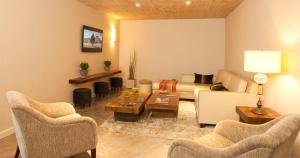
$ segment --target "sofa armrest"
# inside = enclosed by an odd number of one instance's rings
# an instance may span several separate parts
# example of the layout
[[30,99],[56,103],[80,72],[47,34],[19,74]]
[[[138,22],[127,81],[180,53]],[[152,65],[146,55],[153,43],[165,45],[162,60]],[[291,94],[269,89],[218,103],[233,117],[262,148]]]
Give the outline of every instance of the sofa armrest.
[[178,140],[174,142],[173,143],[169,149],[168,154],[168,158],[217,158],[225,158],[225,156],[223,154],[222,149],[218,148],[213,148],[199,144],[195,142],[186,140]]
[[[196,106],[198,117],[198,123],[202,123],[215,124],[224,119],[238,120],[238,116],[235,111],[237,105],[238,106],[256,106],[257,98],[258,97],[254,94],[242,93],[223,91],[198,91],[197,101]],[[222,110],[217,110],[217,109],[221,109]]]

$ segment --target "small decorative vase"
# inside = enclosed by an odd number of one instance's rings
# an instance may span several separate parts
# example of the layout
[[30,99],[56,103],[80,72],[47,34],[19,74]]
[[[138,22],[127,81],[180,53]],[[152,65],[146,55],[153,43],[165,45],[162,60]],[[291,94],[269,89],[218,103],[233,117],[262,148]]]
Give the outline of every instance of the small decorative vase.
[[111,70],[110,69],[110,67],[104,66],[104,70],[107,71]]
[[80,70],[80,73],[82,78],[86,78],[88,73],[88,70]]

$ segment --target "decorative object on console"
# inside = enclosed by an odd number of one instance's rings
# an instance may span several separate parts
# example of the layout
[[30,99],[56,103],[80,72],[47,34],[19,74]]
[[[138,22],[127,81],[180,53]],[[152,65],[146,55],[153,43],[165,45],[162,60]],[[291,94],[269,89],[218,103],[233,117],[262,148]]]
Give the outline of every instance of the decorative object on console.
[[111,61],[107,60],[108,61],[104,61],[104,69],[105,71],[109,71],[110,69]]
[[129,71],[129,74],[128,79],[126,83],[126,88],[134,88],[135,86],[135,77],[136,61],[136,53],[134,50],[134,53],[130,55]]
[[262,115],[267,114],[265,110],[260,107],[262,107],[263,95],[263,84],[267,83],[268,77],[267,79],[267,75],[264,73],[280,73],[281,71],[281,52],[275,51],[253,50],[255,51],[245,51],[244,62],[244,70],[250,72],[255,72],[254,81],[259,85],[258,92],[259,99],[257,103],[257,108],[253,109],[253,113],[260,115]]
[[95,28],[87,26],[83,26],[82,35],[82,52],[102,52],[103,42],[103,30],[102,30]]
[[80,69],[81,67],[80,73],[83,78],[86,78],[88,73],[89,64],[86,62],[81,62],[80,65]]

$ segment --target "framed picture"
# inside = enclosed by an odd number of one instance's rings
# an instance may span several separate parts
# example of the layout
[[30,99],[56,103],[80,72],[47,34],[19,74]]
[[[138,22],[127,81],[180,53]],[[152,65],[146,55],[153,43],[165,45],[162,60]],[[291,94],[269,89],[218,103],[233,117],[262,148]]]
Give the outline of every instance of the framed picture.
[[82,31],[82,44],[81,51],[84,52],[102,52],[103,44],[103,30],[87,26],[84,25]]

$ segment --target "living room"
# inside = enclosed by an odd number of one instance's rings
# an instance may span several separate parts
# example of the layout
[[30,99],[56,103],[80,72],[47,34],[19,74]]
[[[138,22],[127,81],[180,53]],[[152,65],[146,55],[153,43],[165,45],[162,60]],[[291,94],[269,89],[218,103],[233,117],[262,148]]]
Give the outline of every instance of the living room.
[[[213,81],[219,81],[220,70],[225,70],[233,76],[237,76],[247,83],[255,83],[254,78],[255,72],[249,72],[245,67],[247,52],[256,52],[266,53],[270,51],[280,53],[280,62],[271,61],[271,65],[277,63],[280,67],[280,71],[268,73],[264,77],[263,92],[262,103],[264,108],[268,108],[281,115],[294,114],[300,114],[300,104],[297,99],[299,95],[300,85],[299,52],[300,21],[299,0],[230,0],[226,1],[186,0],[163,1],[139,0],[118,0],[114,1],[100,0],[71,0],[67,1],[53,0],[13,0],[3,2],[0,7],[1,25],[1,52],[0,64],[3,68],[0,86],[0,157],[10,158],[15,156],[16,147],[19,146],[20,156],[25,157],[35,157],[42,153],[47,153],[54,147],[52,142],[45,147],[33,148],[42,145],[33,138],[32,143],[24,142],[26,135],[20,135],[16,137],[15,133],[22,132],[14,123],[11,106],[5,96],[8,91],[18,91],[41,102],[53,103],[58,102],[66,102],[74,105],[73,90],[80,88],[87,88],[93,91],[95,81],[109,82],[109,77],[114,77],[122,78],[124,88],[118,89],[105,97],[95,97],[94,93],[91,107],[75,108],[80,115],[92,117],[97,125],[96,129],[97,134],[96,153],[97,157],[192,157],[188,152],[185,156],[179,154],[184,153],[181,149],[176,152],[175,148],[177,137],[181,139],[194,140],[213,132],[220,119],[212,119],[218,116],[239,121],[239,115],[236,111],[235,106],[250,106],[254,108],[259,98],[256,94],[252,94],[253,105],[241,105],[241,103],[247,103],[246,99],[212,99],[210,105],[218,101],[218,105],[206,111],[206,106],[197,109],[197,105],[208,105],[206,97],[194,98],[196,87],[190,88],[190,84],[182,84],[182,80],[185,75],[185,80],[194,80],[194,73],[205,75],[214,74]],[[177,87],[171,91],[177,90],[181,97],[177,119],[171,118],[143,118],[134,123],[130,122],[115,121],[113,112],[104,110],[107,105],[124,93],[131,93],[128,77],[129,77],[130,60],[134,54],[136,59],[135,72],[135,88],[152,83],[154,89],[161,86],[161,80],[178,80]],[[91,27],[102,31],[102,52],[83,52],[82,48],[83,38],[83,26]],[[110,70],[118,70],[118,73],[91,80],[80,77],[80,64],[84,62],[88,63],[88,76],[104,73],[104,61],[111,61]],[[204,146],[207,148],[199,148],[193,157],[205,157],[199,153],[215,153],[221,155],[209,155],[213,157],[227,157],[218,148]],[[300,157],[300,139],[298,138],[294,146],[294,157]],[[77,157],[89,157],[91,149],[84,148],[83,153],[72,153]],[[266,157],[283,157],[273,149],[271,153],[260,151]],[[207,124],[203,129],[198,126],[203,115]],[[242,142],[232,141],[236,143],[225,149],[235,146],[243,146]],[[85,82],[79,84],[69,83],[73,79]],[[183,88],[189,88],[189,94],[180,93]],[[34,131],[34,135],[39,136],[45,129],[40,131]],[[90,143],[78,138],[75,142]],[[263,157],[253,153],[248,157]],[[60,142],[65,143],[66,148],[70,147],[66,140]],[[225,102],[231,103],[231,107],[225,106]],[[237,135],[244,133],[240,131],[232,134]],[[213,141],[206,137],[211,146]],[[32,150],[36,155],[29,155]],[[230,113],[231,118],[225,115]],[[83,133],[90,132],[85,129]],[[246,148],[244,152],[250,152]],[[63,152],[57,151],[57,155]],[[256,65],[261,68],[257,61]]]

